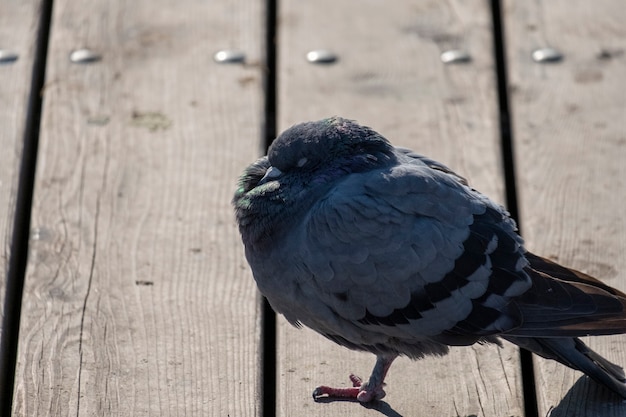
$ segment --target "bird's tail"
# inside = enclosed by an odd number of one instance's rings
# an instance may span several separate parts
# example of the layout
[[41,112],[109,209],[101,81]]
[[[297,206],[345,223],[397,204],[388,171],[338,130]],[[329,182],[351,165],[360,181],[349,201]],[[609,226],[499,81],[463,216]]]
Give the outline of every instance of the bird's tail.
[[550,338],[503,336],[503,338],[535,353],[545,358],[557,360],[563,364],[584,373],[597,382],[604,385],[622,397],[626,399],[626,377],[623,369],[619,366],[609,361],[591,349],[578,338]]

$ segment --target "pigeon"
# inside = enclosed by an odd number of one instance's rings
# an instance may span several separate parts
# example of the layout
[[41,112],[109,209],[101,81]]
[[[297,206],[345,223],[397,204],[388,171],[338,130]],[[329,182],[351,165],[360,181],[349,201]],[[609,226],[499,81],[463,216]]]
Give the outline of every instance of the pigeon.
[[417,360],[427,355],[445,355],[451,346],[493,343],[500,345],[502,339],[584,373],[626,399],[626,378],[623,369],[590,349],[577,337],[626,333],[626,294],[592,277],[527,251],[507,210],[469,186],[467,180],[440,163],[405,148],[396,147],[374,130],[338,116],[294,125],[278,136],[266,154],[248,167],[240,177],[232,202],[247,259],[258,287],[273,309],[297,328],[304,325],[346,348],[374,353],[377,360],[368,381],[350,374],[351,387],[318,386],[312,398],[351,398],[365,403],[385,397],[384,378],[395,358],[402,356]]

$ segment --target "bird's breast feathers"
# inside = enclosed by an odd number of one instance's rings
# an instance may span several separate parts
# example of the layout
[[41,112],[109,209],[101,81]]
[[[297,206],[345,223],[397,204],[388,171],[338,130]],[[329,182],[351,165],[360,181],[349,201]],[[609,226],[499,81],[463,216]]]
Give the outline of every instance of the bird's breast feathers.
[[[277,309],[293,320],[307,321],[312,309],[319,315],[321,303],[337,324],[370,328],[375,327],[387,335],[420,337],[436,335],[450,330],[471,316],[475,308],[491,312],[475,327],[482,326],[485,335],[498,327],[512,326],[514,321],[495,308],[505,306],[507,297],[522,292],[527,287],[521,264],[506,265],[512,269],[510,279],[500,285],[511,293],[504,296],[504,290],[487,298],[495,260],[503,250],[500,245],[509,244],[507,257],[522,257],[523,249],[512,224],[507,225],[504,211],[444,172],[416,163],[347,176],[321,198],[301,213],[302,218],[295,221],[295,227],[280,236],[261,258],[262,264],[254,268],[259,287]],[[501,231],[494,225],[504,222],[506,232]],[[516,281],[519,286],[510,289]]]

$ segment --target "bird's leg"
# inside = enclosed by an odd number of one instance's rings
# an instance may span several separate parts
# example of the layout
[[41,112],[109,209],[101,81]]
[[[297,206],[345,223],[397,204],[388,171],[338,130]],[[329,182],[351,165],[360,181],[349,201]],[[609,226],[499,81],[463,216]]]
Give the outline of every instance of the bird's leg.
[[326,386],[320,386],[315,389],[313,393],[314,401],[323,398],[351,398],[356,399],[361,402],[368,402],[374,400],[381,400],[386,394],[383,389],[384,379],[392,363],[398,355],[385,356],[379,355],[369,379],[367,382],[363,382],[361,378],[351,374],[350,377],[353,387],[341,388],[334,388]]

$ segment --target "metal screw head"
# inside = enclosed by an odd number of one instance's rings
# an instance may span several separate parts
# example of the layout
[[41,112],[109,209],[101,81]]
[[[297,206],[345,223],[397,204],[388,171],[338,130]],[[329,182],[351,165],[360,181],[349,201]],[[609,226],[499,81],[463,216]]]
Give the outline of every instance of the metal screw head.
[[0,49],[0,64],[3,64],[15,62],[18,58],[18,55],[14,52],[8,50],[2,49]]
[[53,236],[53,234],[51,230],[44,227],[38,227],[31,229],[31,231],[30,236],[31,240],[35,241],[42,240],[51,240]]
[[71,52],[69,58],[72,63],[76,63],[83,64],[96,62],[102,59],[101,55],[91,50],[86,48],[81,48],[83,49],[78,49]]
[[314,50],[307,53],[306,58],[308,62],[318,64],[330,64],[336,62],[338,59],[337,55],[329,50],[321,49],[319,50]]
[[242,51],[234,50],[220,50],[214,54],[214,60],[219,63],[243,63],[245,60],[245,55]]
[[532,58],[535,62],[542,63],[551,63],[560,61],[563,59],[563,55],[557,50],[553,48],[549,47],[544,47],[546,48],[541,48],[537,49],[532,52]]
[[469,53],[465,51],[459,50],[449,50],[443,52],[440,57],[441,61],[446,64],[462,63],[466,63],[471,61],[471,57]]

